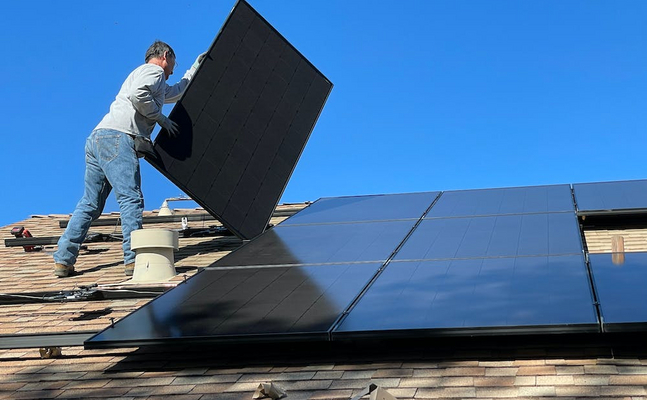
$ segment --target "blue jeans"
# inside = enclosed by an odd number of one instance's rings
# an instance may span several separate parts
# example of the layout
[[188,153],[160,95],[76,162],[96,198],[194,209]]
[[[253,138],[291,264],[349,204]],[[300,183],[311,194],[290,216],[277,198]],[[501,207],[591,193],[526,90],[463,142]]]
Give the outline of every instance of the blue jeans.
[[113,187],[120,208],[123,239],[124,263],[128,264],[134,262],[135,254],[130,247],[130,241],[131,231],[142,228],[142,215],[144,207],[144,202],[141,190],[141,179],[139,162],[134,147],[134,141],[132,137],[122,132],[106,129],[99,129],[92,132],[86,141],[85,150],[85,159],[86,165],[84,194],[75,209],[64,233],[58,242],[58,249],[53,256],[56,263],[72,266],[75,264],[79,251],[92,222],[101,215],[107,198]]

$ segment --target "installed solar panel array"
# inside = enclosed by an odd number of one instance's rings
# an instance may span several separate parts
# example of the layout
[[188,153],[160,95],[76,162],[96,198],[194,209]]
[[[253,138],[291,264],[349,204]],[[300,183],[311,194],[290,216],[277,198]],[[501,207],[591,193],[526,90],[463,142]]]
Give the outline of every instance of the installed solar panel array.
[[444,192],[397,254],[336,330],[337,335],[364,336],[378,333],[382,335],[451,334],[474,334],[490,332],[532,332],[597,331],[597,320],[569,185]]
[[[647,329],[647,308],[639,301],[646,279],[647,253],[628,254],[624,270],[612,264],[610,255],[591,255],[592,276],[585,259],[570,185],[549,186],[320,199],[281,224],[248,243],[183,284],[89,340],[86,347],[101,347],[156,344],[187,340],[198,342],[296,340],[331,340],[358,337],[408,337],[412,336],[590,332]],[[594,301],[600,300],[601,321]]]
[[176,288],[120,321],[113,329],[105,330],[87,343],[90,347],[154,344],[177,340],[210,341],[329,340],[334,325],[390,257],[437,196],[437,192],[404,195],[352,197],[320,200],[231,254]]

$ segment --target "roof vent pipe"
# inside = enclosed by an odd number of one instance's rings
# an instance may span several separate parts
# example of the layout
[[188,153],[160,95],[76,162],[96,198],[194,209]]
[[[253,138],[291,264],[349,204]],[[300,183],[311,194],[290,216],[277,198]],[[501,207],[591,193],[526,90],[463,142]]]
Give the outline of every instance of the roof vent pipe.
[[164,229],[141,229],[131,232],[131,247],[136,253],[135,265],[132,282],[152,282],[168,280],[176,275],[173,252],[179,248],[178,232]]
[[167,200],[164,200],[158,212],[158,215],[161,216],[167,216],[174,215],[174,211],[169,208]]

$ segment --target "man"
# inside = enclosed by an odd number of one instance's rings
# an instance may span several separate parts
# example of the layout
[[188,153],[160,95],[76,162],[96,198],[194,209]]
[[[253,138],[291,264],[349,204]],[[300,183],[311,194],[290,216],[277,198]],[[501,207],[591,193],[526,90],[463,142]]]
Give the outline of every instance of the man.
[[77,205],[64,233],[58,242],[58,249],[54,254],[56,276],[65,277],[73,273],[78,253],[92,222],[101,215],[108,195],[114,188],[121,215],[125,272],[129,276],[133,274],[135,255],[130,246],[131,231],[142,228],[143,197],[140,186],[141,182],[139,162],[135,149],[135,136],[149,138],[156,123],[174,136],[178,133],[178,125],[162,114],[162,104],[176,102],[181,96],[206,53],[201,54],[177,84],[170,86],[165,82],[173,73],[176,62],[175,53],[169,45],[157,40],[145,53],[145,64],[137,68],[126,78],[109,111],[88,137],[85,146],[85,158],[86,166],[84,195]]

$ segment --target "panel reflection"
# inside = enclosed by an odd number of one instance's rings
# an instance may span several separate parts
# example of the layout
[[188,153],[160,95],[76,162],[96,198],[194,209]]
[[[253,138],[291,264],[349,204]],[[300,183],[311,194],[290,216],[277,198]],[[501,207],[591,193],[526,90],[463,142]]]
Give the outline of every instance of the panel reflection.
[[582,254],[581,237],[575,213],[553,213],[551,214],[532,214],[479,217],[431,219],[423,220],[395,257],[396,260],[497,257],[575,254]]
[[647,305],[645,291],[647,284],[647,253],[639,253],[625,252],[620,254],[625,255],[622,263],[615,254],[590,254],[589,259],[605,325],[610,324],[647,323]]
[[569,185],[553,185],[549,186],[540,186],[509,188],[451,191],[444,192],[427,216],[427,218],[442,217],[457,217],[514,214],[561,212],[574,211],[574,206]]
[[597,321],[583,256],[534,257],[407,262],[391,262],[336,331],[342,332],[407,330],[412,329],[461,329],[466,328],[593,324]]
[[421,217],[440,192],[425,192],[423,193],[397,194],[327,198],[320,199],[305,209],[281,223],[282,226],[298,224],[347,222],[392,220],[399,219],[417,219]]
[[90,340],[94,345],[110,341],[147,343],[167,340],[211,337],[215,341],[224,337],[241,337],[284,334],[324,335],[341,313],[368,282],[382,264],[367,264],[228,269],[217,269],[205,270],[181,285],[156,299],[146,306],[123,319],[112,328],[108,328]]
[[414,225],[416,220],[319,225],[278,226],[266,232],[261,236],[214,264],[216,266],[278,265],[335,263],[385,261],[403,240]]
[[595,211],[603,211],[633,209],[647,209],[647,180],[636,180],[634,181],[624,181],[574,184],[573,188],[579,212]]

